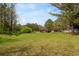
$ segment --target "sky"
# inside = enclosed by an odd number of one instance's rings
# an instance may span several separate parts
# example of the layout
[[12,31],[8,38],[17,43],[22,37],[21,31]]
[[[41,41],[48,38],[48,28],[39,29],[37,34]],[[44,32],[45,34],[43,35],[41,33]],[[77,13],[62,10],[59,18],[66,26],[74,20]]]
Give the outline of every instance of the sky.
[[18,23],[22,24],[23,25],[27,24],[28,23],[36,23],[40,25],[44,25],[47,20],[50,19],[53,21],[57,19],[57,17],[55,16],[50,15],[49,12],[55,13],[59,13],[61,11],[59,9],[55,7],[50,4],[46,3],[32,3],[34,4],[30,3],[23,3],[25,4],[21,3],[20,4],[16,4],[16,9],[17,19]]

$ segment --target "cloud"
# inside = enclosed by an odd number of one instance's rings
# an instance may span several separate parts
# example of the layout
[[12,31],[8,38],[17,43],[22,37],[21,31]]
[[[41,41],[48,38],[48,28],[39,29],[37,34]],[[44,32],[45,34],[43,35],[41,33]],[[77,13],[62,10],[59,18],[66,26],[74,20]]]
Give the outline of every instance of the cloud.
[[51,19],[55,20],[55,17],[52,17],[52,16],[48,14],[48,11],[47,13],[44,11],[40,10],[36,10],[36,11],[29,12],[22,14],[20,14],[19,20],[21,24],[32,23],[37,23],[41,25],[44,25],[44,22],[48,19],[50,18]]
[[48,10],[48,14],[49,12],[56,13],[60,13],[62,11],[57,8],[53,6],[54,7],[49,7]]
[[[47,19],[51,19],[54,20],[58,18],[53,16],[52,16],[47,12],[52,11],[52,8],[50,7],[46,7],[46,4],[45,7],[41,5],[42,7],[39,8],[38,4],[17,4],[17,6],[16,10],[18,15],[18,19],[17,19],[19,24],[20,23],[23,25],[27,23],[37,23],[41,25],[44,25],[45,21],[47,21]],[[40,4],[39,3],[39,5],[40,5]]]

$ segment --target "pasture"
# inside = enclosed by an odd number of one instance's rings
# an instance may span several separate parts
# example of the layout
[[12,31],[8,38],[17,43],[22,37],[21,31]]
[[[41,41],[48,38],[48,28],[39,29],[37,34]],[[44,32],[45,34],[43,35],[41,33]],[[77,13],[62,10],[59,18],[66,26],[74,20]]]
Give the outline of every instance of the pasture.
[[55,32],[51,33],[28,33],[15,36],[17,35],[3,35],[5,34],[2,35],[1,33],[0,38],[0,55],[9,55],[12,56],[10,55],[16,56],[16,55],[20,56],[24,55],[22,56],[67,56],[72,55],[70,56],[75,55],[79,55],[79,35],[73,35],[65,33],[58,32]]

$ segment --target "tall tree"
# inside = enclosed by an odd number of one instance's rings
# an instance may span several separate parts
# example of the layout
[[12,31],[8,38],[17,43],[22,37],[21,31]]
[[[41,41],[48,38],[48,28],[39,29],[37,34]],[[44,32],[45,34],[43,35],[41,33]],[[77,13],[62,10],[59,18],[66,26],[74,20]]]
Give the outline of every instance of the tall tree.
[[12,4],[6,3],[0,3],[0,33],[10,33],[14,31],[15,29],[14,28],[16,25],[16,15],[15,8],[15,4],[11,3]]
[[53,21],[50,19],[49,19],[45,22],[45,26],[48,30],[50,33],[53,29]]
[[[51,12],[52,15],[57,16],[61,19],[63,20],[61,21],[65,20],[66,21],[67,20],[70,24],[69,25],[72,29],[74,33],[74,29],[77,24],[76,25],[76,20],[78,20],[79,16],[79,4],[75,3],[74,4],[72,3],[60,3],[58,4],[51,4],[54,6],[60,9],[61,10],[61,14],[52,14]],[[65,24],[66,24],[66,23],[65,22]]]

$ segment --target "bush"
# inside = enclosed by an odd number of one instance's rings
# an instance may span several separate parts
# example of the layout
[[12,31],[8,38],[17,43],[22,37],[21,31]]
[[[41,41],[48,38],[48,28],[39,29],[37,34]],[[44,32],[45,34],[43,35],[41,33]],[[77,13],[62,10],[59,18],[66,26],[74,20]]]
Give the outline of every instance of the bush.
[[32,31],[32,29],[28,27],[24,27],[21,29],[21,33],[31,33]]

